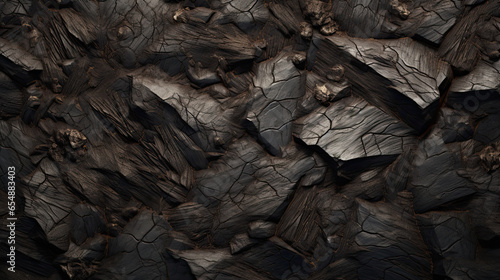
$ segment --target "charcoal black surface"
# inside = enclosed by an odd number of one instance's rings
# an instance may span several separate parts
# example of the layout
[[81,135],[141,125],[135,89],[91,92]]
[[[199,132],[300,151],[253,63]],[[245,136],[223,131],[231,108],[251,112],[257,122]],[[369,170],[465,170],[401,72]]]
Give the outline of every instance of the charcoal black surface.
[[[0,279],[172,279],[257,280],[312,279],[500,279],[500,0],[181,0],[177,1],[157,0],[0,0],[0,220]],[[10,262],[9,252],[15,251],[15,263]],[[6,226],[15,220],[15,230]]]

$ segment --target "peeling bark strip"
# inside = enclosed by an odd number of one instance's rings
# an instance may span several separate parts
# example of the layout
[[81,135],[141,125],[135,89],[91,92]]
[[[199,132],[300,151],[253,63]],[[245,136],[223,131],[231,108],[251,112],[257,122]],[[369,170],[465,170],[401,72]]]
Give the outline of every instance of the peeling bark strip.
[[181,0],[99,0],[0,0],[0,205],[0,217],[6,224],[0,228],[2,272],[9,279],[264,279],[499,279],[500,267],[500,0]]

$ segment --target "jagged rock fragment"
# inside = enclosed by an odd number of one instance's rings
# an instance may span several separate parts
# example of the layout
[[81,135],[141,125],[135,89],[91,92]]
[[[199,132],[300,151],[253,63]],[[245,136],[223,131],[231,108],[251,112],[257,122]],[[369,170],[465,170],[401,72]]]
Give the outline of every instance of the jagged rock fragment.
[[275,230],[276,228],[276,224],[272,222],[260,221],[254,221],[249,224],[248,233],[248,235],[252,238],[268,238],[274,235]]
[[316,145],[326,152],[332,158],[343,161],[362,158],[378,156],[398,155],[407,147],[415,142],[412,129],[408,127],[399,120],[393,119],[379,109],[358,98],[353,97],[349,97],[340,100],[328,107],[319,108],[309,115],[298,120],[297,125],[294,131],[294,135],[309,145]]

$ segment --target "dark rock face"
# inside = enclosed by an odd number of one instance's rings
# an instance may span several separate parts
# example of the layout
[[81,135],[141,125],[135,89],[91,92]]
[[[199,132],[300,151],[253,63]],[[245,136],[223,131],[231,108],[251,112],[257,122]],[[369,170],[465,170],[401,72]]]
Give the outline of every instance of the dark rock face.
[[[4,224],[0,229],[1,279],[443,279],[499,279],[500,268],[500,0],[383,0],[377,1],[355,0],[187,0],[183,1],[87,0],[38,1],[30,0],[2,0],[0,11],[0,218],[8,223],[15,216],[15,244],[8,243],[11,230]],[[15,245],[15,272],[9,271],[8,254]]]

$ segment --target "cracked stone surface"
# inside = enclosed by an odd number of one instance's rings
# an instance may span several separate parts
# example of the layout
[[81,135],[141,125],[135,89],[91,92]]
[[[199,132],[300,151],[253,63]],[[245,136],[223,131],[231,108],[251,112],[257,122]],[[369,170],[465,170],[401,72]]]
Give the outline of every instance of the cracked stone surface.
[[352,93],[362,97],[368,101],[401,119],[419,132],[426,128],[436,112],[441,93],[448,85],[453,75],[450,66],[445,62],[440,60],[437,52],[426,46],[408,38],[393,40],[371,40],[338,36],[331,36],[324,38],[316,37],[312,48],[318,47],[315,56],[317,61],[312,68],[313,72],[317,73],[321,76],[331,76],[331,70],[325,72],[327,68],[342,66],[345,70],[345,79],[352,84]]
[[304,94],[303,81],[305,77],[304,73],[296,68],[292,61],[292,57],[285,53],[268,62],[261,63],[258,69],[253,83],[254,87],[252,90],[253,95],[247,115],[247,119],[258,132],[258,139],[263,142],[271,154],[276,155],[282,155],[282,150],[292,141],[292,122],[296,117],[296,111],[298,99]]
[[[145,0],[60,0],[56,1],[0,0],[0,218],[5,221],[0,229],[1,279],[205,279],[317,279],[499,279],[500,245],[500,0],[329,0]],[[15,246],[15,273],[8,270],[10,246]],[[8,244],[12,231],[5,225],[15,216],[15,244]]]
[[348,97],[337,102],[328,107],[322,107],[297,121],[295,136],[308,145],[318,146],[332,158],[341,161],[347,161],[362,158],[397,155],[409,146],[416,142],[413,130],[400,121],[392,118],[379,109],[358,98]]

